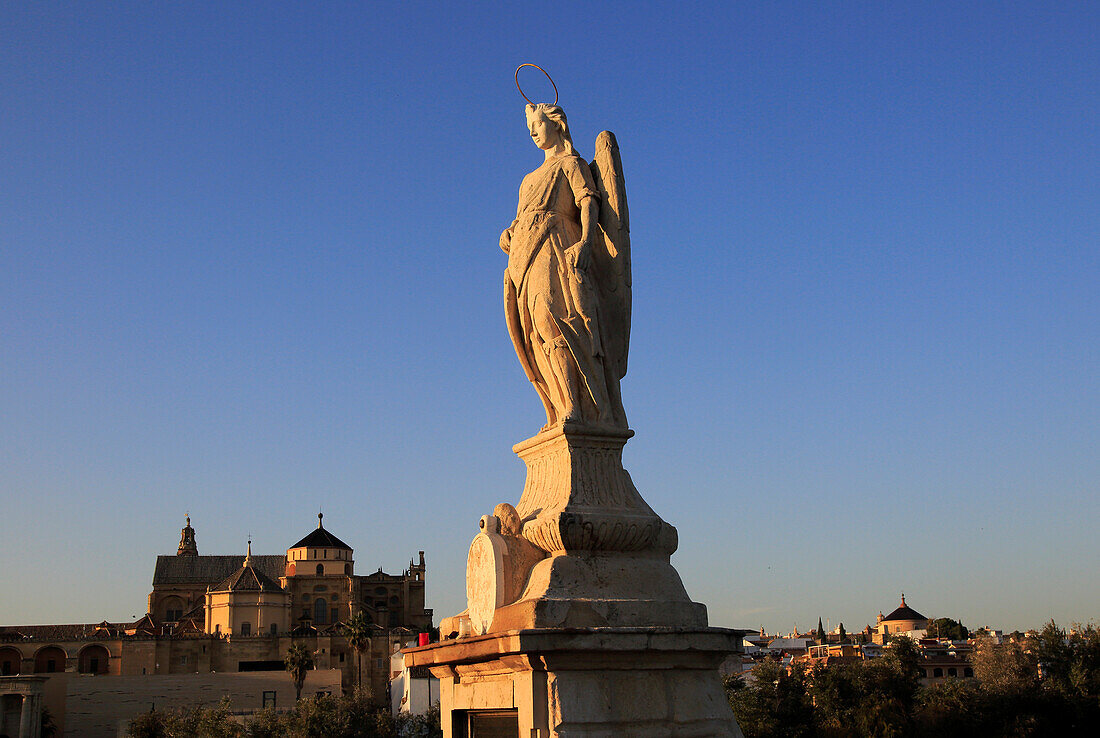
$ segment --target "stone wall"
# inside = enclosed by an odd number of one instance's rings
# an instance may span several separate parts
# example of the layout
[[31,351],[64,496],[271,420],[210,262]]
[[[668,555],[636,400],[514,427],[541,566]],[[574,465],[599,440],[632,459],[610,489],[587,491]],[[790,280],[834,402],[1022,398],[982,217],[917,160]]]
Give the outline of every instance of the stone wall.
[[[260,710],[263,706],[263,692],[274,690],[277,710],[293,707],[295,696],[293,682],[287,672],[256,672],[252,673],[213,673],[154,676],[87,677],[75,676],[69,680],[64,738],[114,738],[125,735],[127,722],[138,714],[151,710],[173,710],[201,705],[209,707],[216,706],[225,696],[229,697],[234,711]],[[340,671],[334,669],[309,671],[302,693],[303,698],[323,692],[339,694],[341,687]]]

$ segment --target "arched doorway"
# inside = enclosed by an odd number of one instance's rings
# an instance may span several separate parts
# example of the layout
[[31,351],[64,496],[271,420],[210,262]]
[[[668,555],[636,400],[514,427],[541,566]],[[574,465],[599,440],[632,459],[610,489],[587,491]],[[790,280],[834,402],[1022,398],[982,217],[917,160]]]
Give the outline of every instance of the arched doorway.
[[21,669],[21,663],[22,655],[18,650],[10,647],[0,648],[0,675],[5,676],[18,675]]
[[80,652],[78,662],[78,672],[86,674],[104,674],[108,673],[110,655],[106,648],[100,645],[89,645]]
[[35,656],[35,673],[48,673],[65,672],[66,656],[64,651],[60,648],[56,646],[48,646],[39,650]]

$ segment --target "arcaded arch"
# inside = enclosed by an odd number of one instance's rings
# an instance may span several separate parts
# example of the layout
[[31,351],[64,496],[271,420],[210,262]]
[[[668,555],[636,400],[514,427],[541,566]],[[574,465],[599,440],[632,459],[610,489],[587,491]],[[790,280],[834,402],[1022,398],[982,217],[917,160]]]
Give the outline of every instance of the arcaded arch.
[[8,676],[20,674],[21,669],[22,655],[20,651],[11,647],[0,647],[0,676]]
[[86,674],[106,674],[109,670],[109,664],[110,654],[105,646],[98,644],[93,644],[85,647],[80,651],[78,658],[78,672]]
[[66,659],[66,655],[63,649],[57,646],[45,646],[37,651],[35,655],[35,673],[53,673],[65,671]]

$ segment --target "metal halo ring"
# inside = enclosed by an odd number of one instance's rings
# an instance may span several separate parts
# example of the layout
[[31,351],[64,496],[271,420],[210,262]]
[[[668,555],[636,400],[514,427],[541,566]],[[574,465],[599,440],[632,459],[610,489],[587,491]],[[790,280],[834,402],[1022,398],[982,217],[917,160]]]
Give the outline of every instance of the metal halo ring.
[[518,72],[524,67],[534,67],[543,73],[551,83],[555,92],[555,99],[553,105],[557,105],[559,96],[557,87],[550,75],[543,69],[537,65],[530,63],[525,63],[518,66],[515,73],[515,82],[518,90],[527,102],[533,105],[536,104],[527,97],[520,86],[518,79]]

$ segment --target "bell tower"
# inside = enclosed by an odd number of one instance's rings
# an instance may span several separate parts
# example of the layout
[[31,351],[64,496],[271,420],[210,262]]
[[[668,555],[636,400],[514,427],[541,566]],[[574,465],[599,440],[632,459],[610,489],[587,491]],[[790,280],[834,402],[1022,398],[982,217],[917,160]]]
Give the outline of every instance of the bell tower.
[[195,532],[190,523],[189,514],[186,518],[186,525],[181,531],[181,539],[177,551],[177,556],[197,556],[198,552],[195,537]]

